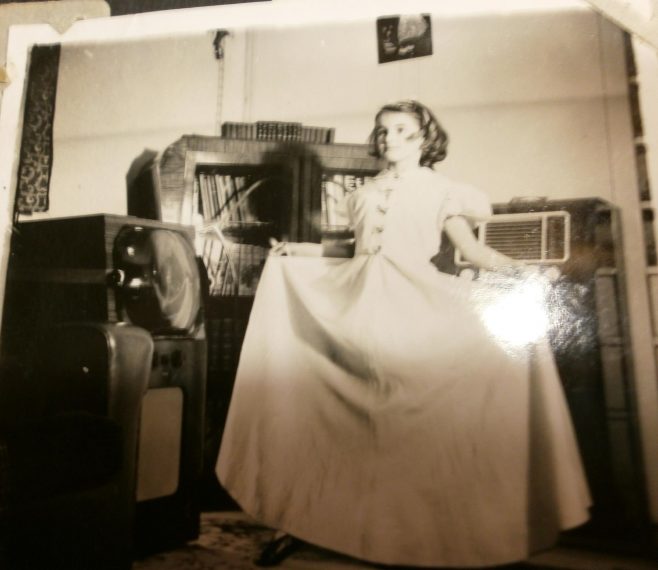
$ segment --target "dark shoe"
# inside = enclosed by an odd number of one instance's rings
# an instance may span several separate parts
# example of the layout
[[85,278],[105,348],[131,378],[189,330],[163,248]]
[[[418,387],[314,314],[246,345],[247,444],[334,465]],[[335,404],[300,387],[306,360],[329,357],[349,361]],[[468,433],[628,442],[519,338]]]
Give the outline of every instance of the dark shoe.
[[281,537],[273,540],[268,543],[262,551],[260,555],[254,562],[257,566],[269,567],[278,565],[301,546],[302,541],[290,535],[286,534]]

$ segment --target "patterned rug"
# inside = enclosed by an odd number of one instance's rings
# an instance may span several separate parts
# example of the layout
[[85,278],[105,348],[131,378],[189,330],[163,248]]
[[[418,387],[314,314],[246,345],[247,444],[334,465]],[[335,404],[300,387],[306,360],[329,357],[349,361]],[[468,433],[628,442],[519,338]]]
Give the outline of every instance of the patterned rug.
[[[259,568],[253,562],[263,548],[273,538],[273,531],[259,524],[240,512],[219,512],[202,514],[200,538],[179,549],[149,556],[134,563],[133,570],[251,570]],[[374,569],[378,566],[365,564],[310,545],[304,545],[277,568],[328,570],[353,570]]]
[[[272,539],[274,531],[261,525],[242,513],[232,512],[203,513],[201,521],[201,531],[199,539],[179,549],[153,555],[135,562],[133,570],[253,570],[259,568],[253,562],[265,545]],[[398,567],[369,564],[310,545],[304,545],[276,568],[282,569],[313,570],[404,570]],[[541,570],[556,570],[553,566],[521,563],[497,568],[496,570],[520,570],[524,569]]]

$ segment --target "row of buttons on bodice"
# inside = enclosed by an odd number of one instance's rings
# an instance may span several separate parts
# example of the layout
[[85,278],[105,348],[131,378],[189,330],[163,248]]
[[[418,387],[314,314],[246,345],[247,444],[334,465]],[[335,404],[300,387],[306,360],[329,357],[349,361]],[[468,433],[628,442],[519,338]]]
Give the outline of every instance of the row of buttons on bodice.
[[369,247],[363,249],[359,253],[368,254],[376,254],[380,252],[382,248],[382,239],[385,226],[385,218],[389,208],[389,203],[390,195],[393,190],[391,187],[379,188],[377,199],[378,197],[378,202],[375,207],[375,211],[379,219],[377,221],[372,228],[372,234],[369,240]]

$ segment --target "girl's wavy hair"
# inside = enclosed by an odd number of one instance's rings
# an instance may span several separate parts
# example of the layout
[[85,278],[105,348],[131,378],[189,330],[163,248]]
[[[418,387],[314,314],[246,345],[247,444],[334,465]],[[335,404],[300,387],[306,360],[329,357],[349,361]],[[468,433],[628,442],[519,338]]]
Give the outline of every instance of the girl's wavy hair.
[[406,100],[384,105],[375,116],[375,125],[369,137],[368,142],[370,146],[370,154],[378,158],[382,158],[378,142],[381,131],[378,125],[381,115],[387,112],[399,112],[411,114],[418,120],[423,138],[422,151],[420,162],[421,166],[430,166],[445,159],[447,155],[447,148],[449,140],[448,135],[434,115],[425,105],[413,100]]

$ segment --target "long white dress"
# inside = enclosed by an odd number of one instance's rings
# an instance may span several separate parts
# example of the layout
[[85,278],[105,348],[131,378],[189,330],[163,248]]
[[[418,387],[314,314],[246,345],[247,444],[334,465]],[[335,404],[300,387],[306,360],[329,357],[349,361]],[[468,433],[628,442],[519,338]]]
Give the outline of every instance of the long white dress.
[[[586,522],[590,499],[568,411],[550,349],[543,338],[521,341],[503,332],[524,326],[522,316],[516,324],[509,291],[439,273],[429,260],[436,250],[445,218],[458,214],[475,221],[491,215],[487,199],[473,189],[453,182],[427,167],[396,178],[386,170],[346,200],[346,213],[356,233],[355,258],[269,257],[261,277],[245,339],[217,467],[218,478],[246,513],[268,525],[315,544],[373,562],[420,566],[471,567],[501,564],[524,559],[530,552],[551,546],[560,530]],[[487,317],[503,306],[504,321],[500,336]]]

